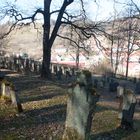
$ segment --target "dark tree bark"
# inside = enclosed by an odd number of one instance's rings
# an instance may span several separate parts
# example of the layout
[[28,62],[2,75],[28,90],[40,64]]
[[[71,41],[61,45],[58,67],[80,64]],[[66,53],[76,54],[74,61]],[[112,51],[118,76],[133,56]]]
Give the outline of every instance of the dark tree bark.
[[50,33],[50,15],[51,17],[50,9],[51,1],[53,0],[44,0],[44,17],[43,34],[43,57],[42,66],[41,77],[44,78],[50,79],[51,77],[50,65],[51,59],[51,50],[56,37],[59,29],[61,25],[61,21],[64,13],[67,6],[71,4],[74,1],[72,0],[64,0],[64,1],[61,8],[60,9],[55,25],[53,30],[51,34]]
[[[43,78],[50,79],[51,77],[50,65],[51,61],[51,53],[52,47],[56,38],[56,36],[59,36],[58,32],[61,25],[65,25],[69,26],[71,25],[76,31],[76,29],[80,31],[80,35],[81,34],[87,38],[90,38],[92,35],[96,41],[97,38],[97,35],[93,32],[99,32],[103,34],[107,34],[104,32],[105,31],[100,29],[100,22],[98,26],[97,23],[87,23],[85,22],[87,17],[86,17],[85,13],[84,4],[83,0],[79,0],[82,6],[81,9],[80,14],[79,16],[79,12],[77,16],[75,16],[69,15],[69,14],[66,9],[70,4],[74,2],[74,0],[63,0],[62,3],[61,7],[57,10],[53,11],[51,11],[51,4],[53,0],[44,0],[44,8],[42,9],[40,8],[35,11],[32,15],[27,17],[23,17],[23,16],[19,9],[14,6],[16,5],[6,6],[9,8],[5,9],[6,8],[2,9],[6,12],[3,12],[15,21],[12,25],[9,30],[4,36],[4,37],[8,35],[14,28],[15,30],[16,25],[20,25],[22,26],[26,24],[31,24],[32,22],[35,26],[35,23],[36,19],[35,18],[38,13],[42,14],[43,16],[44,21],[43,26],[43,57],[42,64],[41,77]],[[51,20],[51,15],[55,13],[59,14],[58,15],[56,21],[52,30],[50,30],[51,28],[50,22]],[[80,24],[78,24],[78,23],[78,18],[80,22]],[[83,23],[81,25],[81,21],[82,19]],[[65,39],[67,38],[68,40],[68,37],[65,37]],[[26,21],[26,23],[22,22],[25,21]],[[75,41],[73,42],[77,44]],[[99,40],[97,41],[98,43],[99,41]]]
[[116,57],[115,70],[115,76],[116,76],[118,68],[119,60],[119,46],[120,48],[119,37],[118,39],[117,48]]
[[51,0],[44,0],[44,18],[43,33],[43,57],[42,66],[41,77],[43,78],[47,78],[49,79],[51,75],[50,70],[51,53],[51,45],[49,44],[50,28],[50,10]]
[[131,44],[132,30],[132,22],[131,24],[132,20],[129,24],[128,36],[128,40],[127,51],[126,66],[126,71],[125,76],[127,79],[129,70],[129,63],[130,55],[132,52],[132,48],[134,47],[130,46]]

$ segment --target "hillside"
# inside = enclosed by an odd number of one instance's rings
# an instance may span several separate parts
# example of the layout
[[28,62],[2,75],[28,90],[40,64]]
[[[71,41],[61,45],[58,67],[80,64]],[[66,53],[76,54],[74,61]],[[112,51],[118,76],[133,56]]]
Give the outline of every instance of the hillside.
[[25,53],[29,54],[30,57],[33,57],[38,59],[39,58],[42,56],[42,37],[41,32],[33,28],[33,26],[25,26],[19,29],[17,29],[11,32],[9,41],[8,46],[6,49],[8,52],[17,54],[18,52],[18,54]]

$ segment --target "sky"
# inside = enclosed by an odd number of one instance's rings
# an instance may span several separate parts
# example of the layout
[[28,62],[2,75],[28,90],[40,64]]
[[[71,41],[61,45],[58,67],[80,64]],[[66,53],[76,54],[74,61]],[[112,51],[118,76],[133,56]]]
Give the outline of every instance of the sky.
[[[102,20],[106,20],[113,16],[114,12],[114,5],[118,13],[124,9],[126,5],[125,5],[122,3],[129,1],[127,0],[117,0],[121,2],[121,4],[114,4],[114,0],[96,0],[98,2],[96,3],[95,4],[95,0],[83,0],[85,1],[85,7],[86,11],[89,16],[90,19],[94,21]],[[28,15],[34,11],[35,11],[35,9],[42,7],[43,9],[43,0],[0,0],[0,5],[1,5],[7,1],[7,2],[12,3],[15,1],[19,8],[23,10],[21,11],[25,13]],[[75,0],[68,8],[69,11],[72,12],[76,13],[80,12],[78,10],[80,6],[80,5],[76,2],[80,0]],[[52,9],[58,9],[61,5],[63,1],[64,0],[53,0],[52,7]],[[140,0],[133,0],[136,4],[140,7]],[[42,18],[39,14],[38,17],[38,18]],[[55,16],[52,17],[55,19]]]

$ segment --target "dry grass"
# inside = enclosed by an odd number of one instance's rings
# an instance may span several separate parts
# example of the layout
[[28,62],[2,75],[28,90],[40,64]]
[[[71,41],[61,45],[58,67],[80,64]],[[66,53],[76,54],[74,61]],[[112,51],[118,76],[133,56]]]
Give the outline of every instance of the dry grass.
[[[14,82],[18,87],[19,93],[19,97],[21,101],[24,111],[22,114],[17,114],[16,110],[10,104],[6,104],[0,100],[0,140],[57,140],[61,140],[64,130],[64,126],[66,114],[66,110],[67,92],[65,86],[60,86],[54,82],[42,80],[37,76],[32,75],[32,76],[15,75],[11,75],[10,80],[14,81]],[[135,132],[126,132],[117,128],[120,122],[117,118],[117,112],[116,108],[115,103],[111,102],[102,102],[104,101],[98,103],[96,113],[92,125],[92,139],[97,140],[140,140],[140,113],[138,112],[135,113],[135,125],[138,129],[138,131],[134,133]]]

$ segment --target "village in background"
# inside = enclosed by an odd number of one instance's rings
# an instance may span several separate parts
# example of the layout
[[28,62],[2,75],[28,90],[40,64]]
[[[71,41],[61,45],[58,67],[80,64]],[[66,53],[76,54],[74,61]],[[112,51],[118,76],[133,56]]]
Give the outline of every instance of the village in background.
[[[106,70],[107,71],[114,72],[116,63],[117,63],[117,67],[116,72],[119,75],[125,76],[126,68],[127,62],[126,64],[126,59],[127,53],[120,53],[117,59],[116,55],[117,51],[118,51],[122,52],[121,47],[117,50],[117,44],[113,45],[112,54],[113,68],[112,70],[111,63],[111,50],[112,44],[111,40],[110,40],[103,35],[98,38],[100,44],[97,44],[97,43],[93,37],[92,37],[84,42],[84,48],[88,51],[85,51],[75,46],[69,41],[68,40],[57,37],[53,46],[51,58],[51,62],[54,63],[73,66],[76,67],[77,64],[80,69],[86,69],[90,70],[90,71],[98,74],[102,74],[102,69]],[[27,25],[19,29],[12,31],[1,50],[5,52],[4,56],[8,57],[12,55],[19,56],[36,60],[41,62],[42,60],[42,36],[43,32],[42,30],[42,26],[40,23],[36,23],[37,29],[34,29],[33,25]],[[139,50],[132,52],[130,55],[128,71],[128,76],[131,77],[135,77],[140,78],[140,50]],[[66,27],[61,27],[60,33],[61,31],[64,36],[67,36],[67,30],[71,30],[70,29],[66,29]],[[111,24],[109,23],[104,23],[104,26],[106,26],[107,30],[111,30]],[[136,50],[138,48],[139,42],[138,42],[133,46]],[[127,46],[127,41],[124,45],[122,46]],[[117,61],[115,60],[118,59]],[[78,60],[78,65],[77,63]]]

